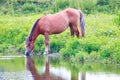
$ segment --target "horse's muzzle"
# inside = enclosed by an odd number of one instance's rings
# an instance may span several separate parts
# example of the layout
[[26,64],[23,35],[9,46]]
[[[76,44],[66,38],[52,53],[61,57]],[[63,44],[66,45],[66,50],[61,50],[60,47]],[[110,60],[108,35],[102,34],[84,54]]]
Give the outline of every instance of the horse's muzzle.
[[30,56],[30,51],[25,51],[25,56]]

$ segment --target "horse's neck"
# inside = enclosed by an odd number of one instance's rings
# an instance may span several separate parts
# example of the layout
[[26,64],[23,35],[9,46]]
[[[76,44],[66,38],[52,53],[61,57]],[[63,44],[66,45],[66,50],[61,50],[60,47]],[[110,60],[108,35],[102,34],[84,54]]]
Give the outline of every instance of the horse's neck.
[[39,29],[35,29],[31,34],[30,32],[29,39],[34,42],[38,36],[39,35],[39,31],[36,31]]

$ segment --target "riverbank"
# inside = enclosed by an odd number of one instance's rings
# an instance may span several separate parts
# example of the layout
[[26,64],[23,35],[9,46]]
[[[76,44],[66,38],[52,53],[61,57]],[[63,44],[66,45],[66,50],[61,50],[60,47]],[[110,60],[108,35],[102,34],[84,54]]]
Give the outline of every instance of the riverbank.
[[[51,35],[50,38],[50,46],[53,53],[58,52],[59,52],[61,56],[66,57],[72,57],[71,59],[75,60],[74,59],[74,58],[79,61],[88,59],[88,60],[90,59],[94,61],[96,61],[96,59],[100,59],[104,61],[102,62],[114,62],[118,64],[120,63],[120,26],[116,23],[117,15],[111,15],[99,13],[97,14],[85,15],[86,27],[86,33],[85,38],[79,39],[75,37],[71,37],[70,34],[70,30],[68,29],[64,32],[60,34],[56,35]],[[12,55],[16,54],[18,55],[22,53],[23,55],[25,50],[24,47],[24,43],[25,39],[29,33],[30,30],[33,24],[38,18],[42,16],[43,15],[35,14],[34,15],[24,16],[11,16],[5,15],[1,16],[0,23],[0,55]],[[36,41],[35,44],[34,53],[43,53],[45,47],[44,44],[44,38],[43,36],[39,36]]]

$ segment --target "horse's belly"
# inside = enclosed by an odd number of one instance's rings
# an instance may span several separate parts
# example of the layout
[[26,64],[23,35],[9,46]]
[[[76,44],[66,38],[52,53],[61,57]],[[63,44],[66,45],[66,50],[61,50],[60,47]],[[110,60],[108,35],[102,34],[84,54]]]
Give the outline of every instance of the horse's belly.
[[51,31],[51,34],[58,34],[66,30],[68,26],[68,23],[63,23],[65,22],[61,23],[58,22],[57,24],[50,27]]

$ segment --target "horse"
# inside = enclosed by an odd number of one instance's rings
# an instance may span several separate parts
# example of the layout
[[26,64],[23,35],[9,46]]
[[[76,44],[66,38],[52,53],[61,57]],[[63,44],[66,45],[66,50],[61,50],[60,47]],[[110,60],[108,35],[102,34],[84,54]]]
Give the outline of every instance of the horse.
[[[79,10],[72,8],[68,8],[64,10],[54,14],[50,14],[40,17],[42,18],[37,19],[37,20],[34,24],[27,38],[26,37],[25,46],[25,50],[26,48],[25,55],[28,56],[29,56],[34,47],[34,43],[36,39],[40,34],[44,36],[45,40],[45,49],[44,53],[47,54],[51,53],[49,41],[49,35],[55,34],[59,34],[63,32],[69,27],[70,27],[70,30],[71,36],[74,36],[74,33],[78,38],[80,37],[84,37],[85,35],[85,22],[83,14],[81,10]],[[81,27],[78,27],[79,26]]]

